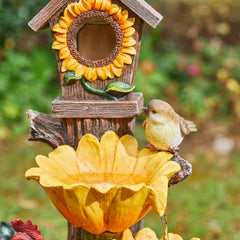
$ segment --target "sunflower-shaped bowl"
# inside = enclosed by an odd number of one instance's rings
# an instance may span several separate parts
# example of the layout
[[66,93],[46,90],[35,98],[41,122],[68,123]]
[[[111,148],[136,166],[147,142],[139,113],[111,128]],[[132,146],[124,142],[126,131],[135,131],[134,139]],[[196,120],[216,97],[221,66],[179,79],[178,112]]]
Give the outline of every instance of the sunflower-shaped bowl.
[[145,216],[151,208],[159,215],[164,215],[167,202],[168,186],[168,181],[172,175],[180,170],[179,166],[176,162],[170,161],[172,154],[165,152],[155,152],[145,148],[138,152],[138,145],[136,140],[133,136],[125,135],[119,139],[116,133],[112,131],[108,131],[102,137],[100,141],[94,136],[90,134],[83,136],[80,140],[76,151],[71,147],[67,145],[63,145],[57,148],[46,157],[41,155],[36,157],[36,161],[39,167],[29,169],[25,175],[27,179],[33,179],[37,180],[47,193],[56,207],[65,218],[73,224],[95,234],[99,234],[106,231],[115,232],[122,232]]

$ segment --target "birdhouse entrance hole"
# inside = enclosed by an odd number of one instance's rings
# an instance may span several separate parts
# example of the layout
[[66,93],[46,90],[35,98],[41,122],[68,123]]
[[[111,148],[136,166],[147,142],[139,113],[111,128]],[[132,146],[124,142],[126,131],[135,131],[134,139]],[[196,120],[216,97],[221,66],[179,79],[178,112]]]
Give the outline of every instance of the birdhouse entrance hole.
[[109,56],[114,49],[116,44],[116,37],[115,33],[113,29],[108,22],[104,21],[104,19],[94,19],[93,21],[89,19],[89,21],[83,25],[83,27],[79,29],[79,30],[77,34],[77,47],[79,54],[87,59],[94,61],[98,60],[103,59]]
[[108,13],[100,11],[94,10],[90,10],[90,11],[83,13],[74,19],[70,25],[67,36],[67,44],[72,56],[77,59],[79,63],[88,67],[104,67],[113,62],[119,53],[122,47],[123,34],[121,28],[119,24],[113,17],[108,15]]

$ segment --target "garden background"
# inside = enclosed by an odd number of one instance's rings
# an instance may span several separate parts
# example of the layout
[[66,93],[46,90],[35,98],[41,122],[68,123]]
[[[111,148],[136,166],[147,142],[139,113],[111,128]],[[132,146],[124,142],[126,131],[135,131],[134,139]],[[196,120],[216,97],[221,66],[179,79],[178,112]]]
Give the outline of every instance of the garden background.
[[[191,119],[197,124],[199,131],[188,136],[181,146],[180,155],[193,164],[193,174],[187,180],[169,189],[168,213],[169,231],[182,235],[186,240],[194,236],[209,240],[240,240],[240,193],[239,189],[240,169],[240,47],[240,0],[157,0],[148,2],[165,17],[154,31],[145,25],[138,69],[136,76],[136,91],[144,92],[145,106],[153,98],[161,98],[173,105],[177,112],[187,119]],[[61,93],[57,76],[57,68],[54,53],[51,49],[51,37],[49,29],[35,33],[27,27],[27,22],[41,9],[47,4],[49,0],[0,0],[0,220],[5,221],[20,218],[24,221],[31,219],[39,228],[47,240],[66,239],[67,231],[66,221],[56,210],[41,187],[34,181],[28,182],[24,177],[25,171],[35,165],[34,157],[38,154],[47,154],[51,149],[42,143],[27,141],[29,123],[25,113],[29,108],[46,113],[51,113],[51,102]],[[146,225],[153,228],[160,238],[161,231],[160,220],[154,213],[149,213],[145,219]],[[141,126],[145,116],[138,116],[135,134],[140,143],[140,148],[144,147],[147,143],[144,131]]]

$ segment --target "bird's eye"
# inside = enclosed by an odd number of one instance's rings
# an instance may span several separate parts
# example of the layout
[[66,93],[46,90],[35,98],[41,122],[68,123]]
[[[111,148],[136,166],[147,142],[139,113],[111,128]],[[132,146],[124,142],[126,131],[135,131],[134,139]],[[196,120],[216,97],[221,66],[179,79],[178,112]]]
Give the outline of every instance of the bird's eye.
[[152,110],[152,113],[155,114],[156,114],[156,111]]

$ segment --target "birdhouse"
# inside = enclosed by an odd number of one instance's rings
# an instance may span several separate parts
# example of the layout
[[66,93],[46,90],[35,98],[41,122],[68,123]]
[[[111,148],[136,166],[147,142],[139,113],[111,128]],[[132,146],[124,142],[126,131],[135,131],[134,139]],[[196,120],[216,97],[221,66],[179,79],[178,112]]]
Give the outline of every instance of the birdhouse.
[[[135,76],[140,48],[143,23],[145,22],[155,29],[163,17],[143,0],[57,0],[51,0],[28,24],[35,32],[46,27],[50,27],[53,39],[52,49],[56,51],[56,56],[62,95],[52,102],[52,114],[48,115],[31,110],[27,111],[31,126],[29,140],[38,140],[43,141],[55,148],[61,145],[69,145],[76,149],[79,141],[83,135],[90,133],[100,139],[106,131],[112,130],[120,136],[127,134],[133,135],[135,123],[135,117],[141,113],[143,106],[143,98],[142,93],[133,93]],[[69,223],[69,240],[81,239],[81,230]]]
[[[112,2],[109,0],[80,0],[79,2],[72,0],[51,0],[28,24],[35,32],[48,26],[50,27],[53,35],[53,43],[52,47],[56,52],[60,82],[62,90],[62,96],[57,99],[53,103],[53,114],[57,117],[64,117],[63,115],[69,114],[73,117],[84,117],[87,111],[87,116],[95,117],[94,113],[91,114],[91,109],[98,108],[98,116],[119,117],[123,114],[126,118],[126,106],[123,104],[116,108],[116,103],[109,103],[112,107],[112,116],[106,114],[104,101],[94,102],[84,102],[87,100],[105,100],[105,97],[86,90],[81,81],[73,81],[67,85],[66,80],[66,74],[69,72],[77,78],[83,76],[90,88],[99,90],[104,91],[109,84],[113,82],[122,82],[127,84],[120,90],[121,94],[116,97],[120,101],[129,101],[133,104],[130,110],[133,116],[137,116],[142,104],[142,95],[138,93],[132,94],[126,93],[126,88],[130,89],[134,88],[134,81],[140,48],[143,23],[144,22],[155,28],[163,17],[143,0],[119,0]],[[64,113],[59,110],[65,104]],[[116,89],[120,84],[116,84]],[[113,89],[109,88],[109,92]]]

